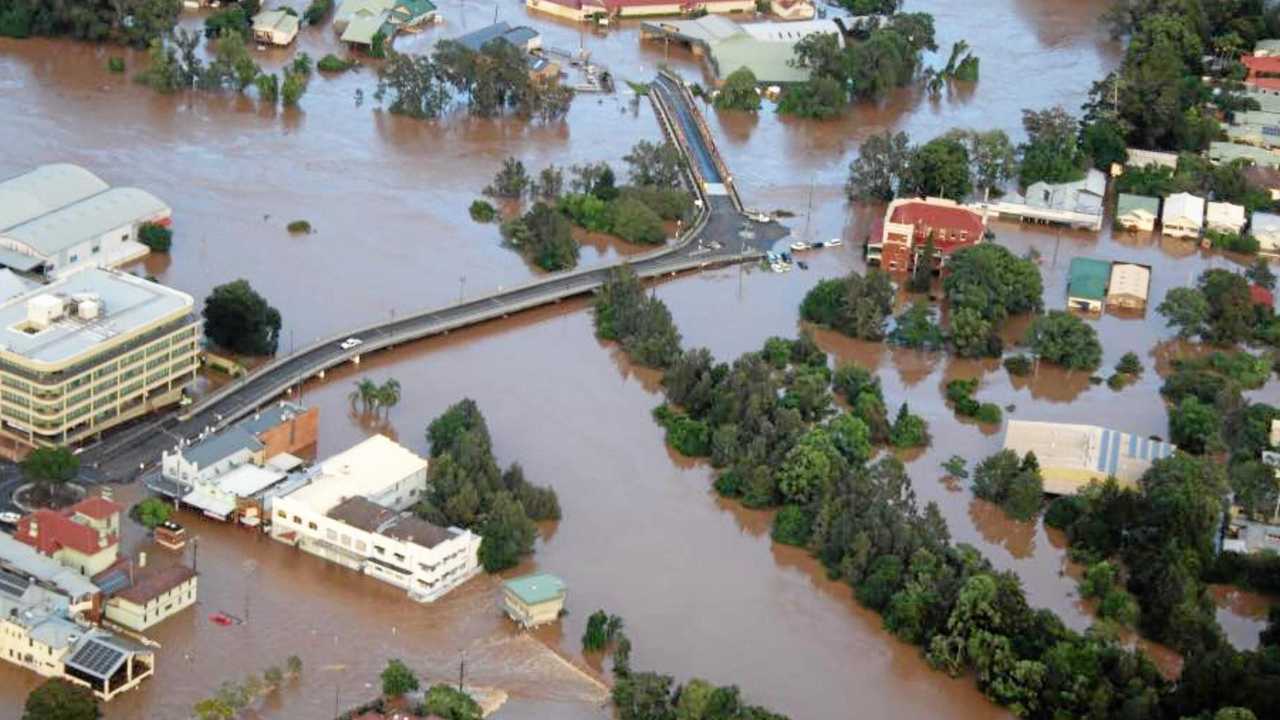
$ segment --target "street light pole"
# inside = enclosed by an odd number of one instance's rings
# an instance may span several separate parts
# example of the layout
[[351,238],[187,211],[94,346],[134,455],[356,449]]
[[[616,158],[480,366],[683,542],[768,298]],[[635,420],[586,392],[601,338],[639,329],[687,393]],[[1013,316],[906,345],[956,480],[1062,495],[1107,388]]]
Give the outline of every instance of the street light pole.
[[461,275],[459,279],[459,296],[458,301],[459,303],[463,302],[464,296],[464,292],[466,279],[465,275]]

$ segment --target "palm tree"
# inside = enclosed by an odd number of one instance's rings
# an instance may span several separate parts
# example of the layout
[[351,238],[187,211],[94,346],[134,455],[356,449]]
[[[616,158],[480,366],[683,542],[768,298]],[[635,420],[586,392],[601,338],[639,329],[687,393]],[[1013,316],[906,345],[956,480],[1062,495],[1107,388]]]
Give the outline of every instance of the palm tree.
[[401,386],[397,379],[389,378],[377,389],[377,400],[380,405],[387,409],[388,414],[391,407],[397,404],[401,398]]
[[355,383],[355,388],[348,396],[352,404],[353,411],[357,400],[362,404],[363,412],[367,413],[376,408],[379,400],[379,387],[371,379],[363,379]]

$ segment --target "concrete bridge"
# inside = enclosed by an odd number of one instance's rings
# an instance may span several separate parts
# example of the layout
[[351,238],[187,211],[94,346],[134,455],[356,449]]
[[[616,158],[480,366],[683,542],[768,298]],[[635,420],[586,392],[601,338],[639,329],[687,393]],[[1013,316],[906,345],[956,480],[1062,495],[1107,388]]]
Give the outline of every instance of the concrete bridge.
[[[697,215],[670,245],[624,261],[558,273],[452,304],[351,329],[281,356],[188,407],[109,434],[81,454],[82,463],[96,468],[105,480],[123,481],[134,477],[142,467],[157,461],[162,451],[209,430],[215,430],[249,414],[292,387],[346,362],[358,362],[360,356],[596,291],[614,269],[628,264],[641,278],[657,278],[719,265],[756,260],[788,231],[774,222],[759,223],[745,214],[730,175],[686,86],[677,78],[662,73],[650,87],[649,96],[665,132],[685,158],[686,182],[697,197]],[[346,338],[360,338],[359,346],[345,350],[338,345]]]

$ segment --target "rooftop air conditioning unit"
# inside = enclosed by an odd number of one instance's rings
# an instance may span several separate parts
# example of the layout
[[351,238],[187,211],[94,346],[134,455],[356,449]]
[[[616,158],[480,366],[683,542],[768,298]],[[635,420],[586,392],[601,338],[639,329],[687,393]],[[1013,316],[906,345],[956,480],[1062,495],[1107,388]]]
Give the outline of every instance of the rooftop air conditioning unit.
[[30,324],[39,329],[45,329],[64,315],[64,302],[61,298],[48,294],[42,294],[29,299],[27,305],[27,319]]

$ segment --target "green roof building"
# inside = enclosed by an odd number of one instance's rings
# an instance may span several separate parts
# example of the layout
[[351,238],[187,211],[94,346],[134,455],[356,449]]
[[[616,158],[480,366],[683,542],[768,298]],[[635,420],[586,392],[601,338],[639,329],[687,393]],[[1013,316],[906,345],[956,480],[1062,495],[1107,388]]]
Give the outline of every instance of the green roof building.
[[1106,293],[1107,283],[1110,272],[1110,262],[1087,258],[1076,258],[1070,263],[1068,293],[1068,304],[1069,308],[1093,312],[1101,310]]
[[561,579],[553,575],[545,573],[538,573],[508,580],[503,583],[503,592],[502,605],[504,611],[515,622],[525,628],[531,628],[557,620],[564,608],[567,587]]

